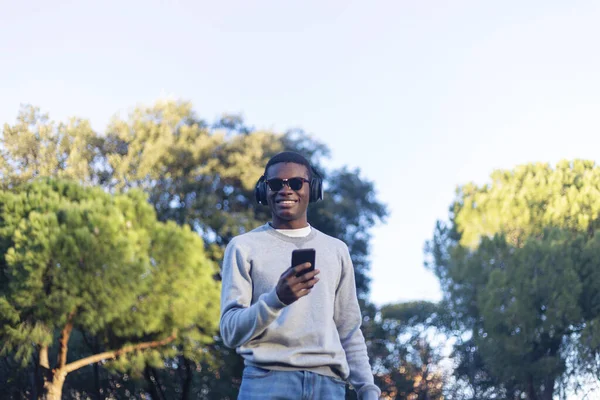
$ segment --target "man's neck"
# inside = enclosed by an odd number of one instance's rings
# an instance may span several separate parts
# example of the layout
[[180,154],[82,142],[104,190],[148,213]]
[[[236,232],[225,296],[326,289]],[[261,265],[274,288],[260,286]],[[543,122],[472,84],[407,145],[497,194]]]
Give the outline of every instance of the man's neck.
[[284,221],[280,221],[272,220],[271,225],[274,229],[285,230],[300,229],[305,228],[309,226],[307,220]]

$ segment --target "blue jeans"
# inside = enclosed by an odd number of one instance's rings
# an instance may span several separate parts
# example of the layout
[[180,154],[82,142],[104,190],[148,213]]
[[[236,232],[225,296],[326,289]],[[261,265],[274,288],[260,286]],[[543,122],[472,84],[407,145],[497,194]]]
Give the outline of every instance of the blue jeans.
[[345,389],[346,383],[342,380],[306,371],[279,371],[271,370],[250,366],[246,366],[244,369],[238,400],[321,400],[343,400],[345,397]]

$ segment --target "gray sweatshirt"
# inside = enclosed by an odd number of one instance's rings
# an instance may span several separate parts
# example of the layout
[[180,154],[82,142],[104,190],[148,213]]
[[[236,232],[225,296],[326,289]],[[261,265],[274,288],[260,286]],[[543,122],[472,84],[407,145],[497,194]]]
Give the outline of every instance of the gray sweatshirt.
[[[313,228],[307,237],[289,237],[278,232],[267,224],[245,234],[235,237],[226,248],[222,270],[222,288],[220,330],[225,344],[238,352],[245,360],[245,364],[274,370],[304,370],[348,380],[356,390],[360,399],[379,399],[380,391],[374,383],[363,335],[360,329],[361,315],[356,294],[354,271],[347,247],[344,243]],[[316,251],[316,268],[320,270],[319,281],[308,295],[287,306],[280,301],[276,293],[276,286],[282,273],[290,267],[292,250],[313,247]]]

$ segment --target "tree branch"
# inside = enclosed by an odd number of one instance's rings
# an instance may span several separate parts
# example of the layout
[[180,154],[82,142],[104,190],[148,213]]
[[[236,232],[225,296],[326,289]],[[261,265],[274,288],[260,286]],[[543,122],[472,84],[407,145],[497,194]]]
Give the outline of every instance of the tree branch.
[[177,338],[177,331],[174,331],[170,336],[158,341],[145,342],[135,345],[126,346],[118,350],[109,351],[90,356],[70,363],[65,366],[65,371],[69,373],[80,368],[96,362],[117,358],[118,356],[135,351],[159,347],[168,344]]
[[59,341],[59,347],[57,367],[58,369],[62,369],[66,365],[68,349],[68,343],[73,327],[73,319],[75,315],[76,309],[70,312],[67,318],[67,322],[61,333]]

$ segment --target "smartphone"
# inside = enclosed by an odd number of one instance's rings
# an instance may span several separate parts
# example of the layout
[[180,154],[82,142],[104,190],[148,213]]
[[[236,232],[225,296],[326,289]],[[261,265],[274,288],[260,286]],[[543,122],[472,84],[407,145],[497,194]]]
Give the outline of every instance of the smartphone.
[[299,249],[292,252],[292,264],[291,262],[292,267],[308,262],[311,262],[311,267],[302,271],[296,275],[297,277],[302,275],[315,269],[315,261],[316,253],[315,249]]

